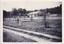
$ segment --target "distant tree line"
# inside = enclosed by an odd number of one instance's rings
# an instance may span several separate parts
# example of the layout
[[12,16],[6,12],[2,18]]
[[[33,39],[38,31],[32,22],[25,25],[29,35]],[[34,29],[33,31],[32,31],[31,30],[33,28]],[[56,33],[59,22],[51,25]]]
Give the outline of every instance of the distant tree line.
[[[18,8],[20,9],[13,8],[12,11],[9,11],[3,10],[3,16],[4,18],[9,17],[11,17],[20,16],[18,15],[23,16],[27,16],[28,13],[36,11],[40,11],[45,13],[49,13],[48,12],[52,14],[62,14],[62,5],[52,8],[43,9],[31,11],[27,11],[26,9]],[[42,15],[42,14],[41,13],[41,15]]]
[[52,14],[62,14],[62,5],[61,5],[59,6],[58,6],[54,8],[47,9],[49,13],[50,12]]
[[[53,14],[62,14],[62,3],[61,5],[56,7],[52,8],[40,9],[40,11]],[[39,10],[34,10],[37,11]]]
[[20,13],[20,16],[25,16],[27,12],[26,13],[26,9],[19,8],[18,10],[15,8],[13,8],[12,11],[9,11],[3,10],[3,17],[10,17],[19,16]]

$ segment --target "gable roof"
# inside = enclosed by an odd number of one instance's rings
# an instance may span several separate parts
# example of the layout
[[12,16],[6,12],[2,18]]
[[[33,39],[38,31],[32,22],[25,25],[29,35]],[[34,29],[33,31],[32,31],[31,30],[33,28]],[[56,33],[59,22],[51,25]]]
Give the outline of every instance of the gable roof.
[[32,14],[36,15],[35,14],[43,13],[40,11],[35,11],[37,12],[33,12],[26,14],[29,15],[34,15]]

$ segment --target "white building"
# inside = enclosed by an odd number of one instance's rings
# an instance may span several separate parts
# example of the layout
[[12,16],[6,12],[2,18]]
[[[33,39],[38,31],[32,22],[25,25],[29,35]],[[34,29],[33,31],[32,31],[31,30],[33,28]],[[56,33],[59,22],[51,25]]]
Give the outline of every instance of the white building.
[[28,14],[26,14],[30,17],[37,17],[39,15],[37,14],[42,14],[42,12],[40,11],[35,11],[37,12],[32,12]]

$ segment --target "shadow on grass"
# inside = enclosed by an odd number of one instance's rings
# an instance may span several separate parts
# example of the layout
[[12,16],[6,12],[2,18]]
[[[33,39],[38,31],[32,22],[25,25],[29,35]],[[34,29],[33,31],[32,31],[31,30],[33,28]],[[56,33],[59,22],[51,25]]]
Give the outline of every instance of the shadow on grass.
[[30,39],[26,38],[22,36],[15,35],[15,34],[4,31],[3,34],[3,42],[37,42],[37,41]]

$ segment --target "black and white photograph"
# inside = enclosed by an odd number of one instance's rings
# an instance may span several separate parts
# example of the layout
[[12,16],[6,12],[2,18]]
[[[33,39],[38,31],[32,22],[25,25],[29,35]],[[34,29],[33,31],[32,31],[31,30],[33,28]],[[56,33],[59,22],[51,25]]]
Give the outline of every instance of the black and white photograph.
[[20,0],[16,1],[11,0],[9,1],[3,0],[2,5],[4,6],[2,7],[3,11],[2,9],[3,15],[3,42],[62,42],[62,2],[61,1],[57,2],[59,1],[29,1],[31,0],[18,1]]

